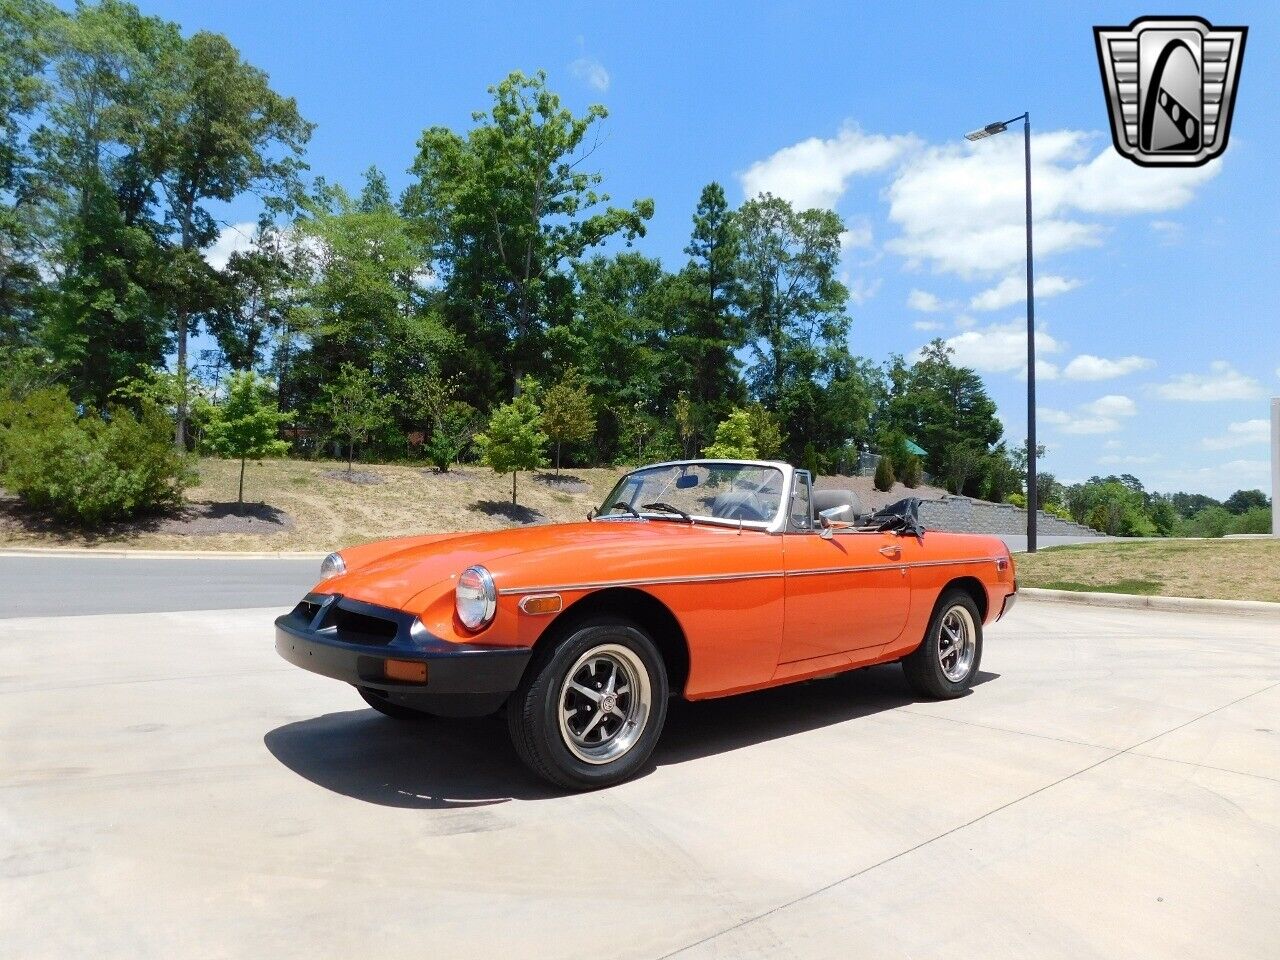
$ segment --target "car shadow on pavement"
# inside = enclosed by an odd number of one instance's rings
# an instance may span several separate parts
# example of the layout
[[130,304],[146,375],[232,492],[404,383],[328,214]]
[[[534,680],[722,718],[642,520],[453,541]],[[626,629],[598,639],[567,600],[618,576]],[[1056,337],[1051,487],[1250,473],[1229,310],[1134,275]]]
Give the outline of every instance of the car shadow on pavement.
[[[369,709],[356,709],[289,723],[265,734],[265,746],[282,765],[321,787],[355,799],[390,807],[445,810],[565,796],[565,792],[539,782],[523,767],[509,741],[505,723],[498,717],[463,719],[428,718],[420,722],[395,721]],[[671,701],[666,726],[653,756],[639,776],[647,776],[658,767],[679,764],[883,712],[915,702],[897,665],[887,665],[748,694],[699,702]],[[979,672],[975,685],[997,678],[998,674]]]

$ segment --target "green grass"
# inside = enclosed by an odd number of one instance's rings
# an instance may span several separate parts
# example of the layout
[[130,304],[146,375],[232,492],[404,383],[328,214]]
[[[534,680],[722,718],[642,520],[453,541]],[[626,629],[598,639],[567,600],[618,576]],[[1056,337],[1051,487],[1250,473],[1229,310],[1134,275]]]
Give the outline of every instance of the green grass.
[[1021,586],[1068,590],[1223,599],[1244,599],[1280,602],[1280,539],[1207,539],[1185,540],[1116,541],[1049,548],[1032,555],[1020,554],[1016,559],[1018,579]]

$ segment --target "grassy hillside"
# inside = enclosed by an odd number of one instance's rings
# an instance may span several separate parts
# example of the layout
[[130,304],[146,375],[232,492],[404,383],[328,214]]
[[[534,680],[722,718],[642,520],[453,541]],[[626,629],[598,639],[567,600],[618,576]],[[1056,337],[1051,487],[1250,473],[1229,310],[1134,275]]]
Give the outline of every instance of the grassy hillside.
[[557,522],[581,519],[602,500],[622,471],[613,469],[567,469],[558,483],[550,474],[520,474],[518,489],[520,507],[510,505],[511,480],[486,468],[464,468],[437,475],[431,468],[358,464],[351,483],[343,463],[281,460],[249,465],[245,483],[246,515],[234,511],[239,462],[205,459],[199,462],[199,483],[186,492],[190,507],[177,516],[153,518],[88,535],[29,515],[12,499],[0,501],[0,545],[90,546],[201,550],[327,550],[358,542],[412,533],[493,529],[524,523]]
[[1280,603],[1280,539],[1238,539],[1180,540],[1116,542],[1050,548],[1033,555],[1021,554],[1016,558],[1019,585],[1057,589],[1205,598],[1262,600]]

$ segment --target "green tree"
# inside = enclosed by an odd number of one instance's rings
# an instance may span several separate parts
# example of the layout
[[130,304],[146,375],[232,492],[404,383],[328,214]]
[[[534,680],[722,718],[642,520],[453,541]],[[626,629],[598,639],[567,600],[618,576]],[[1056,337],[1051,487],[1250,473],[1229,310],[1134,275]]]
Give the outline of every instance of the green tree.
[[444,288],[445,307],[453,324],[473,351],[493,351],[502,361],[509,391],[524,373],[540,368],[547,326],[568,320],[572,289],[570,266],[589,250],[617,236],[629,241],[643,234],[654,207],[651,200],[639,200],[629,208],[605,206],[610,198],[596,189],[604,178],[582,166],[594,150],[593,134],[608,112],[598,104],[576,117],[546,85],[545,74],[526,75],[517,71],[489,90],[494,100],[490,111],[473,114],[475,126],[464,136],[441,126],[424,131],[412,170],[418,179],[406,197],[407,209],[418,221],[423,235],[432,238],[435,266]]
[[912,489],[918,488],[923,481],[923,464],[919,456],[913,454],[908,456],[903,466],[901,480],[905,487]]
[[482,451],[485,462],[498,474],[512,473],[512,505],[517,504],[517,477],[519,471],[537,469],[545,465],[545,447],[549,438],[542,428],[542,413],[534,399],[537,391],[537,383],[526,377],[521,381],[521,392],[511,401],[501,405],[493,411],[485,432],[476,435],[475,441]]
[[684,250],[690,260],[671,285],[667,341],[670,362],[678,368],[692,407],[687,422],[692,431],[686,442],[695,449],[704,430],[744,399],[737,354],[746,344],[746,330],[738,304],[740,298],[741,234],[739,224],[727,201],[723,187],[714,181],[703,188],[694,214],[691,240]]
[[439,418],[435,422],[424,451],[430,462],[442,473],[448,472],[450,466],[461,457],[471,443],[476,431],[477,415],[475,408],[463,401],[451,401],[446,405]]
[[208,317],[208,327],[233,370],[251,370],[262,364],[277,338],[283,335],[289,323],[304,265],[300,252],[281,229],[270,223],[261,223],[253,237],[253,245],[249,250],[232,252],[222,273],[222,283],[217,305]]
[[704,448],[702,452],[703,457],[714,459],[737,459],[750,460],[759,458],[751,415],[747,410],[739,408],[732,411],[717,427],[713,443]]
[[582,442],[590,438],[595,431],[596,421],[594,406],[586,385],[574,367],[569,367],[560,381],[545,391],[541,399],[542,427],[555,447],[555,471],[558,476],[560,469],[562,444]]
[[[955,365],[952,360],[954,351],[941,340],[935,340],[923,348],[915,364],[907,364],[901,356],[892,359],[885,369],[885,398],[875,418],[880,433],[891,430],[911,439],[928,451],[926,468],[935,475],[954,476],[956,471],[948,469],[948,462],[954,460],[953,447],[967,447],[980,461],[1000,439],[1003,429],[996,415],[996,407],[978,374],[973,370]],[[980,464],[968,464],[968,456],[963,474],[965,485],[979,483],[983,475]],[[980,492],[972,488],[953,492]]]
[[954,494],[963,494],[971,480],[980,476],[984,466],[985,454],[981,449],[969,443],[957,442],[949,445],[943,452],[942,465],[942,474],[950,491]]
[[283,456],[288,450],[288,443],[279,438],[280,428],[292,420],[291,414],[279,412],[271,387],[249,370],[232,374],[227,383],[227,395],[224,401],[214,408],[214,416],[206,428],[204,441],[207,447],[218,456],[240,460],[237,504],[242,504],[246,462],[251,459],[258,463],[265,458]]
[[893,458],[890,454],[882,453],[878,460],[873,480],[874,489],[883,492],[887,492],[891,490],[896,480]]
[[762,459],[775,459],[781,456],[786,439],[782,432],[777,417],[760,404],[751,404],[746,407],[753,444],[757,452],[756,456]]
[[[313,127],[299,115],[295,101],[272,90],[265,72],[245,62],[236,49],[223,35],[199,30],[155,64],[159,78],[147,109],[153,121],[140,159],[149,177],[156,182],[175,247],[169,268],[174,277],[170,287],[179,378],[186,378],[188,342],[194,316],[210,310],[214,283],[199,251],[217,238],[217,222],[209,204],[226,203],[251,190],[276,204],[296,191],[297,175],[304,166],[300,158]],[[185,443],[187,406],[183,397],[178,410],[176,433],[179,444]]]
[[306,272],[311,278],[288,313],[290,327],[305,338],[311,349],[293,358],[288,378],[289,390],[303,400],[334,370],[347,363],[370,371],[387,383],[402,383],[415,376],[439,374],[439,357],[448,352],[452,339],[434,312],[419,303],[415,278],[426,268],[427,250],[412,224],[395,209],[377,199],[381,190],[375,178],[356,199],[341,188],[321,184],[304,206],[304,214],[297,225],[303,246],[310,250]]
[[810,382],[828,372],[831,363],[845,348],[849,321],[844,311],[849,292],[837,278],[843,225],[838,216],[829,210],[794,210],[787,201],[767,194],[743,204],[735,216],[742,243],[740,299],[753,360],[747,375],[755,398],[783,413],[788,423],[793,422],[781,408],[789,387],[798,382]]
[[355,443],[367,440],[372,433],[386,425],[390,417],[393,404],[392,398],[384,394],[370,371],[344,363],[335,379],[323,388],[324,411],[331,426],[332,435],[346,441],[348,473],[352,471]]
[[1270,506],[1271,501],[1263,491],[1256,489],[1249,490],[1236,490],[1222,505],[1233,514],[1241,515],[1255,508],[1265,508]]

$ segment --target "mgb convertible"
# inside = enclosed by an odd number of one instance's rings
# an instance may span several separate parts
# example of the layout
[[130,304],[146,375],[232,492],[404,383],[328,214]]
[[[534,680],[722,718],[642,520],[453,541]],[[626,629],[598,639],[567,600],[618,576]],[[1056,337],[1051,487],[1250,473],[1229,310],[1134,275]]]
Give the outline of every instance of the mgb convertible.
[[316,673],[352,684],[370,707],[400,721],[437,716],[477,716],[504,711],[516,752],[542,778],[569,789],[593,789],[628,779],[645,765],[661,733],[670,696],[700,700],[776,686],[898,660],[915,695],[932,698],[960,697],[973,684],[982,657],[983,627],[1008,611],[1016,596],[1015,568],[1005,543],[994,537],[924,531],[910,500],[867,516],[850,490],[816,489],[808,472],[779,462],[691,460],[650,465],[625,474],[588,521],[486,532],[405,537],[347,548],[324,559],[320,582],[292,611],[276,620],[276,647],[285,660]]

